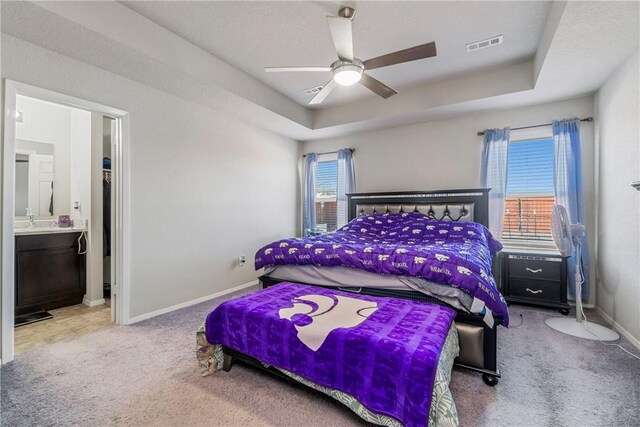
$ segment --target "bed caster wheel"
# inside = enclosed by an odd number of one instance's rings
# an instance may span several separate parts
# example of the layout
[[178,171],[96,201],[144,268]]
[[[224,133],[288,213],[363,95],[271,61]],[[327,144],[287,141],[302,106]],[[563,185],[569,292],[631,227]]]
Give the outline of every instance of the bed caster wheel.
[[570,309],[568,308],[563,308],[559,309],[559,311],[562,315],[566,316],[570,313]]
[[498,384],[498,380],[499,381],[497,377],[488,375],[483,373],[482,378],[485,384],[489,386],[494,387]]

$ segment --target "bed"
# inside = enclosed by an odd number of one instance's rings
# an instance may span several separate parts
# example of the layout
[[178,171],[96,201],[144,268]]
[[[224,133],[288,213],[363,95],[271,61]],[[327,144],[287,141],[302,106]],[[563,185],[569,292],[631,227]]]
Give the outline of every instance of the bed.
[[[452,306],[457,310],[455,321],[460,343],[460,353],[454,362],[457,366],[480,372],[485,383],[495,387],[501,375],[497,367],[497,326],[508,324],[508,313],[504,299],[498,290],[500,277],[494,278],[485,253],[480,255],[485,266],[482,278],[478,277],[480,292],[491,293],[487,301],[478,303],[477,298],[466,299],[456,284],[446,287],[440,286],[443,279],[442,275],[433,274],[428,277],[415,277],[411,269],[385,270],[380,275],[380,268],[354,268],[355,259],[337,259],[332,265],[319,265],[315,260],[295,266],[286,259],[272,259],[262,260],[259,252],[256,257],[256,266],[266,266],[265,273],[260,277],[261,287],[267,288],[283,281],[292,281],[366,295],[408,299]],[[365,193],[347,194],[348,220],[378,221],[381,215],[419,215],[449,225],[449,231],[460,228],[460,232],[478,231],[477,225],[488,226],[488,189],[471,189],[417,192]],[[267,246],[261,250],[275,249],[282,258],[290,257],[289,250],[299,256],[295,244],[291,247]],[[488,252],[493,256],[501,247],[498,243]],[[290,238],[275,244],[291,244]],[[323,246],[330,252],[332,247]],[[394,252],[392,256],[398,258],[398,254]],[[430,266],[438,265],[435,261]]]
[[197,356],[202,376],[208,376],[219,370],[229,371],[234,360],[240,360],[271,372],[286,379],[295,381],[338,400],[367,422],[387,426],[458,426],[457,412],[449,387],[453,362],[459,351],[457,331],[453,321],[455,310],[439,305],[415,301],[358,295],[333,289],[283,282],[268,288],[224,302],[211,312],[197,333]]

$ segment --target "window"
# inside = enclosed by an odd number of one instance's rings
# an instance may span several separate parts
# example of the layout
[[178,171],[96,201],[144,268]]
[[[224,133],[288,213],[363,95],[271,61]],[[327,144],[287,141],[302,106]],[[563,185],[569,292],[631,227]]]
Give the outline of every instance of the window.
[[337,197],[338,183],[337,159],[335,159],[320,160],[317,165],[315,185],[316,189],[315,200],[316,222],[316,232],[318,234],[335,231],[338,226]]
[[[328,153],[315,154],[307,159],[305,165],[305,182],[303,223],[305,236],[316,235],[334,231],[346,224],[348,216],[346,205],[347,201],[346,194],[355,192],[355,169],[352,155],[353,149],[347,148]],[[316,189],[310,192],[310,188]]]
[[552,240],[551,231],[551,216],[552,208],[555,203],[554,188],[554,143],[552,138],[512,141],[509,146],[509,150],[507,170],[507,192],[505,204],[502,238],[506,243],[528,243],[537,242],[541,244],[550,244]]

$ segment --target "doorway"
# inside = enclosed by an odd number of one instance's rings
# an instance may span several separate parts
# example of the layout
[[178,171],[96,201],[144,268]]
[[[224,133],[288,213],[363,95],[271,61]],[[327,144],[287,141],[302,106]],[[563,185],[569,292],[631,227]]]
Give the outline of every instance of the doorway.
[[[126,112],[20,83],[5,80],[5,119],[3,147],[2,248],[2,364],[13,360],[15,351],[40,341],[37,334],[50,327],[48,343],[100,329],[110,323],[127,324],[128,276],[124,266],[127,205],[123,203],[128,170],[121,165],[126,158],[128,116]],[[54,318],[13,329],[26,313],[26,323],[51,316]],[[64,120],[41,125],[56,118],[57,113]]]
[[112,248],[112,240],[113,225],[112,220],[115,211],[114,194],[112,191],[113,179],[112,173],[113,167],[112,155],[113,148],[116,144],[114,137],[117,131],[117,125],[114,119],[105,116],[103,119],[103,140],[102,179],[102,216],[103,232],[102,257],[102,290],[106,305],[110,307],[111,318],[112,322],[116,320],[116,304],[115,300],[112,296],[112,280],[113,272],[111,258],[114,252],[114,248]]

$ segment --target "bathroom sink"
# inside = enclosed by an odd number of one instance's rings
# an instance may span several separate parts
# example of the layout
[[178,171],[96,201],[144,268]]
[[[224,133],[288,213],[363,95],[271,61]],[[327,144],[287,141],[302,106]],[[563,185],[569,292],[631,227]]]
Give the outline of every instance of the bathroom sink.
[[66,228],[59,228],[55,220],[38,220],[34,221],[33,225],[27,220],[18,220],[14,222],[14,229],[17,234],[29,234],[48,233],[69,232],[76,231],[79,229],[70,227]]
[[46,220],[42,221],[35,221],[33,225],[37,228],[58,228],[57,222],[55,221],[49,220]]
[[32,227],[28,220],[21,220],[19,221],[15,221],[15,229],[28,229],[32,228],[39,229],[53,228],[57,228],[57,223],[53,220],[35,220]]

